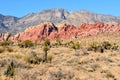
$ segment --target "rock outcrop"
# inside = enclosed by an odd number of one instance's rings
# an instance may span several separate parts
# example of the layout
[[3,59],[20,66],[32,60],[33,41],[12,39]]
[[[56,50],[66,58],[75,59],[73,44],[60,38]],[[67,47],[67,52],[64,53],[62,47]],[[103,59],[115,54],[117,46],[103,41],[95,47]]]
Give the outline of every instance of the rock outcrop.
[[26,32],[23,32],[19,33],[14,36],[13,41],[18,41],[18,40],[22,41],[29,40],[41,42],[40,41],[47,37],[51,39],[52,40],[54,40],[58,30],[56,26],[55,28],[55,25],[53,23],[47,22],[43,22],[45,23],[42,23],[39,25],[33,27],[29,27],[29,28],[24,31]]
[[5,34],[1,33],[0,34],[0,41],[6,41],[10,40],[11,34],[9,33],[3,33]]
[[109,24],[105,24],[101,22],[97,22],[93,24],[89,24],[85,23],[77,27],[76,27],[73,25],[66,24],[62,24],[59,28],[54,25],[53,23],[49,22],[45,22],[40,24],[39,25],[27,28],[24,32],[17,33],[17,34],[12,37],[11,38],[11,34],[9,33],[4,34],[0,34],[0,40],[4,40],[6,41],[11,39],[11,40],[15,42],[17,41],[21,41],[30,40],[36,42],[34,41],[40,42],[44,39],[47,38],[51,40],[54,40],[59,37],[62,40],[66,39],[75,38],[86,36],[90,36],[99,34],[100,33],[113,32],[117,33],[115,32],[120,32],[120,23]]
[[41,41],[45,38],[49,38],[51,40],[55,40],[58,36],[61,39],[67,39],[80,37],[85,36],[97,35],[98,33],[113,32],[120,32],[120,25],[119,23],[111,24],[105,24],[101,22],[97,22],[94,24],[89,24],[85,23],[81,25],[78,27],[76,27],[72,25],[65,24],[58,28],[57,27],[56,28],[54,24],[49,22],[44,22],[46,23],[40,23],[42,24],[32,27],[31,27],[25,30],[25,32],[22,32],[14,36],[13,40],[15,41],[20,40],[22,41],[27,40],[37,41],[39,42]]

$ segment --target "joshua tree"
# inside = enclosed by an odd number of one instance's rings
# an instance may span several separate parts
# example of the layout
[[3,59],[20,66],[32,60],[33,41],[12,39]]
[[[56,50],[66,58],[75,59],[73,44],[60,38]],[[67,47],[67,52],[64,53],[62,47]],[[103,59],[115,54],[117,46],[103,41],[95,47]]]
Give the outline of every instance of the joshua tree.
[[48,51],[50,48],[50,40],[49,39],[45,39],[44,43],[43,44],[43,48],[42,48],[44,52],[42,58],[42,62],[47,62],[47,57]]

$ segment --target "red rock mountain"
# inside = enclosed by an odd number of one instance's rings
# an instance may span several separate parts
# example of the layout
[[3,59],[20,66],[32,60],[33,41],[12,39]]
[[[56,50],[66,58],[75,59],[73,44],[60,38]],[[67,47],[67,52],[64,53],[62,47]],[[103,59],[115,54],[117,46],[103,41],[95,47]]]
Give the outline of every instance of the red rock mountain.
[[[51,40],[55,40],[58,36],[61,39],[66,39],[75,38],[83,36],[87,36],[96,35],[99,33],[110,32],[120,32],[120,24],[118,23],[110,24],[106,24],[99,22],[94,23],[96,24],[87,24],[85,23],[81,25],[78,27],[76,27],[72,25],[65,24],[60,26],[59,28],[55,27],[56,26],[52,23],[48,22],[43,22],[45,23],[42,23],[36,26],[27,28],[24,32],[21,32],[15,35],[13,35],[15,36],[11,38],[11,40],[16,41],[20,40],[23,41],[27,40],[36,41],[40,42],[41,41],[45,38],[49,38]],[[5,33],[3,37],[2,33],[0,36],[0,40],[8,40],[10,38],[10,34],[7,33],[5,37]]]

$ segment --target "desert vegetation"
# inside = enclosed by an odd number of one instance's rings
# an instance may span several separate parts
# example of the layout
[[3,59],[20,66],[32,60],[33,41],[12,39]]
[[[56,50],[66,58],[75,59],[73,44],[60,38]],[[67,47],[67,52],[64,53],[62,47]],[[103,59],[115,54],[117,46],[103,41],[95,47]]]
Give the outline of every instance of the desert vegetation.
[[37,44],[31,41],[27,40],[23,42],[17,42],[19,43],[15,44],[12,42],[0,42],[0,80],[119,80],[120,78],[120,41],[119,43],[120,38],[120,34],[98,34],[100,35],[86,37],[75,39],[66,40],[60,41],[62,40],[58,39],[55,41],[50,41],[50,40],[46,38],[43,42]]

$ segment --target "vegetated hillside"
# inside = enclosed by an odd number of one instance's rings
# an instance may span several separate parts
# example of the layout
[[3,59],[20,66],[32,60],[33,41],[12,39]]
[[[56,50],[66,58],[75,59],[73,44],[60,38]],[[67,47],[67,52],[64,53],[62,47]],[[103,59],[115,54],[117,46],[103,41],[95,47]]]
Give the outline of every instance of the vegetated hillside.
[[[59,25],[60,22],[60,24],[63,23],[71,24],[77,26],[78,26],[83,23],[93,23],[98,22],[109,23],[118,22],[116,23],[120,22],[120,17],[118,17],[110,15],[99,14],[92,12],[84,10],[78,11],[68,12],[67,10],[59,8],[55,8],[53,9],[43,10],[43,11],[36,13],[31,13],[21,18],[19,18],[7,16],[0,15],[1,16],[0,19],[0,25],[1,25],[0,27],[2,32],[6,32],[7,31],[13,33],[15,33],[23,31],[27,28],[31,26],[37,25],[41,23],[41,22],[45,22],[48,21],[52,22],[56,25]],[[3,19],[5,16],[6,18],[3,21]]]

